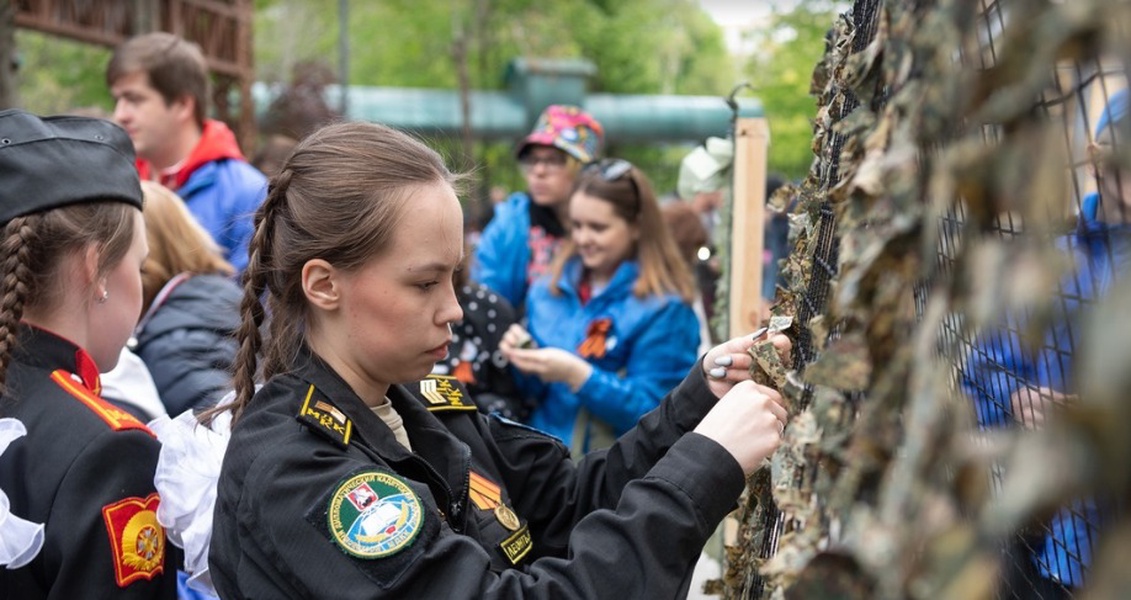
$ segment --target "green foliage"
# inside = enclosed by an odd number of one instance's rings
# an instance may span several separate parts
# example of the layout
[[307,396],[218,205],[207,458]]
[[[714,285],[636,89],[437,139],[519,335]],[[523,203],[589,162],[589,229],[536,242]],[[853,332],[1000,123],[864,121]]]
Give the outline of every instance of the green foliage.
[[[586,59],[597,67],[597,74],[590,82],[590,91],[603,93],[724,95],[733,87],[735,70],[719,29],[698,6],[697,0],[591,0],[584,2],[543,2],[535,0],[449,0],[431,3],[410,0],[349,1],[349,83],[354,85],[459,89],[457,60],[454,51],[458,39],[465,41],[468,84],[473,89],[502,89],[506,64],[515,57]],[[289,81],[293,65],[317,57],[337,70],[339,0],[258,0],[255,26],[257,78],[264,81]],[[475,143],[474,157],[465,157],[458,139],[432,140],[458,165],[474,164],[480,195],[493,184],[520,190],[523,183],[513,158],[511,142]],[[611,151],[638,163],[654,180],[659,191],[674,188],[679,162],[688,147],[611,147]]]
[[21,107],[29,111],[41,114],[56,114],[79,109],[112,111],[112,103],[104,81],[105,67],[109,60],[110,50],[28,30],[20,29],[16,33],[17,56],[20,64],[18,75],[18,93]]
[[806,174],[814,157],[810,149],[812,136],[811,120],[816,111],[815,99],[808,94],[813,69],[824,52],[824,37],[835,21],[836,16],[844,7],[830,2],[807,0],[795,4],[790,10],[773,13],[770,27],[752,34],[753,47],[759,48],[759,53],[751,57],[743,69],[763,105],[770,127],[771,141],[769,156],[769,170],[779,172],[792,179],[799,179]]

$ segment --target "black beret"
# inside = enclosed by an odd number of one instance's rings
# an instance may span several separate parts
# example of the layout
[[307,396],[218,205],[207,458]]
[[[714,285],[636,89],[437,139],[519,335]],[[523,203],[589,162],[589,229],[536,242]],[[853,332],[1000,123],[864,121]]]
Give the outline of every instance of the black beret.
[[116,200],[142,208],[142,196],[132,143],[124,130],[108,120],[71,116],[40,117],[21,110],[0,110],[0,226],[16,217],[81,202],[99,200]]

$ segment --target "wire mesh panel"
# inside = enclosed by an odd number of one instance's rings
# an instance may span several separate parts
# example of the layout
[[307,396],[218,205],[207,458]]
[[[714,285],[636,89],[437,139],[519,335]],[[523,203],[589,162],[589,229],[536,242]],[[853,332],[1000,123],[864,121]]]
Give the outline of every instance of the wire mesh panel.
[[1131,583],[1115,555],[1130,545],[1122,511],[1129,482],[1131,408],[1123,397],[1131,384],[1131,294],[1127,281],[1131,182],[1125,187],[1129,153],[1120,142],[1125,138],[1128,2],[1081,0],[1069,3],[1028,0],[861,0],[830,30],[828,50],[813,79],[819,102],[815,123],[815,163],[807,181],[790,191],[799,208],[791,218],[792,252],[782,267],[789,285],[780,290],[775,313],[794,316],[794,370],[783,390],[793,418],[769,471],[753,479],[737,552],[740,574],[728,573],[727,597],[1059,598],[1090,590],[1099,597],[1119,597]]

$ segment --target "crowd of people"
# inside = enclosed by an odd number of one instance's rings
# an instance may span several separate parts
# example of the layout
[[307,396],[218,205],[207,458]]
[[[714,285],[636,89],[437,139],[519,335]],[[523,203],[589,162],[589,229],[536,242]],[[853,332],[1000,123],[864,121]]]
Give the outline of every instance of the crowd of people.
[[[301,140],[274,138],[249,164],[226,125],[208,118],[209,74],[199,47],[169,33],[136,36],[115,50],[105,73],[114,108],[110,119],[0,111],[0,543],[0,598],[317,598],[344,594],[371,597],[669,597],[686,593],[700,552],[753,473],[779,445],[788,417],[779,391],[752,381],[750,347],[766,337],[765,330],[720,342],[709,326],[716,273],[708,260],[723,195],[717,188],[697,186],[687,199],[661,204],[647,174],[627,160],[604,156],[603,125],[578,106],[550,105],[514,150],[526,188],[500,199],[480,236],[465,239],[464,175],[450,171],[438,153],[410,135],[375,123],[330,123]],[[1022,348],[1022,315],[1006,315],[1001,329],[987,332],[960,374],[982,427],[1042,427],[1059,405],[1073,402],[1071,372],[1060,358],[1078,307],[1069,306],[1037,357]],[[1127,93],[1114,94],[1094,132],[1097,191],[1083,202],[1078,230],[1056,242],[1078,263],[1064,294],[1086,303],[1107,292],[1126,258],[1126,180],[1107,158],[1127,110]],[[1094,500],[1084,499],[1056,515],[1017,565],[1048,596],[1065,596],[1082,584],[1100,517]],[[774,294],[776,260],[788,251],[788,224],[781,217],[769,223],[767,299]],[[784,356],[791,351],[787,336],[768,337]],[[1015,377],[1007,385],[986,385],[1005,369]]]
[[[0,596],[16,598],[328,597],[344,593],[368,597],[664,597],[686,593],[699,552],[738,498],[746,479],[777,448],[788,417],[777,390],[753,383],[749,350],[765,332],[714,344],[706,331],[690,256],[677,245],[647,175],[626,160],[602,157],[603,127],[578,106],[550,105],[515,150],[527,187],[504,200],[474,246],[464,241],[463,175],[450,171],[437,152],[408,134],[375,123],[329,123],[301,140],[276,140],[249,164],[226,125],[208,118],[209,75],[198,46],[167,33],[132,38],[114,51],[105,76],[115,106],[110,119],[0,111],[0,226]],[[791,348],[785,335],[769,337],[783,355]]]

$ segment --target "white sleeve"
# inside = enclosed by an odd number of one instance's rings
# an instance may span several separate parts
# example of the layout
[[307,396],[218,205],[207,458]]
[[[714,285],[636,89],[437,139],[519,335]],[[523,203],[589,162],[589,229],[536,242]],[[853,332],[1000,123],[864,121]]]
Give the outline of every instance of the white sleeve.
[[[10,513],[10,502],[4,491],[0,489],[0,565],[13,570],[24,566],[34,559],[44,544],[44,525],[25,520]],[[13,418],[0,418],[0,455],[4,452],[12,441],[27,434],[26,428],[22,422]]]

